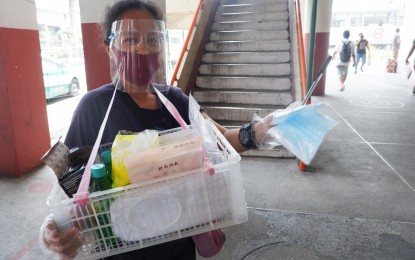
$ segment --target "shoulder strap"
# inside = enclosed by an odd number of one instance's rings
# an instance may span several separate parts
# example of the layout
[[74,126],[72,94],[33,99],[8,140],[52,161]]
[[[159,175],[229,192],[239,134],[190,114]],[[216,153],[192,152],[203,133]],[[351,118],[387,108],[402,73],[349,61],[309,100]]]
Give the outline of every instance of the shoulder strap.
[[[74,196],[76,204],[82,206],[88,203],[88,190],[90,182],[91,176],[91,167],[94,162],[96,156],[98,151],[99,146],[101,142],[103,133],[107,122],[108,116],[112,107],[114,99],[117,90],[118,89],[114,88],[114,92],[111,100],[102,123],[96,140],[86,166],[77,192]],[[168,110],[177,121],[183,129],[189,129],[189,127],[180,115],[175,106],[162,94],[155,88],[154,88],[159,98],[163,103]],[[143,122],[148,124],[149,120],[141,112],[140,115],[148,122]]]
[[159,98],[165,106],[167,109],[176,120],[183,129],[189,129],[189,127],[181,116],[176,107],[172,104],[170,100],[169,100],[162,94],[160,92],[155,86],[154,89]]
[[74,196],[75,200],[75,203],[80,206],[87,204],[88,200],[87,198],[89,185],[90,184],[91,174],[91,167],[94,162],[96,156],[98,152],[98,149],[102,139],[102,137],[108,117],[109,114],[111,109],[117,89],[115,88],[114,87],[114,92],[111,100],[102,123],[99,130],[98,135],[87,163],[77,192]]

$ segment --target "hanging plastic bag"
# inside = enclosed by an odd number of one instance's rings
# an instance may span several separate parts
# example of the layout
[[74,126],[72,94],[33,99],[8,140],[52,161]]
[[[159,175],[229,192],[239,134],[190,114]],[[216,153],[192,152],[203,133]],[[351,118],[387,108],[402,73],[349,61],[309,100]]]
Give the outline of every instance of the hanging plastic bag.
[[209,162],[213,164],[218,164],[227,160],[223,157],[223,153],[219,151],[216,140],[216,137],[211,135],[212,132],[209,127],[212,127],[212,124],[209,119],[205,119],[200,112],[201,107],[200,106],[191,94],[189,96],[189,118],[192,125],[192,132],[194,136],[199,136],[203,138],[203,147]]

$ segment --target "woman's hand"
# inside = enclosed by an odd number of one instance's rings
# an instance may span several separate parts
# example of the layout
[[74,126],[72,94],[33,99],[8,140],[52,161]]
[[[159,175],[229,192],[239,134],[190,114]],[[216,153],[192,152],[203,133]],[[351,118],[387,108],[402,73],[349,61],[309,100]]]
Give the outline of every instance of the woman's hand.
[[301,106],[301,102],[298,101],[291,104],[285,109],[278,109],[266,116],[266,117],[262,118],[255,114],[252,121],[252,135],[254,138],[254,143],[258,149],[271,150],[281,145],[278,140],[278,137],[272,133],[271,128],[275,127],[277,123],[273,121],[274,117],[280,117],[286,115],[295,109]]
[[77,253],[77,249],[83,244],[84,240],[81,235],[80,231],[76,228],[72,228],[61,233],[60,234],[58,230],[51,214],[45,218],[40,231],[40,243],[42,247],[60,255],[61,259],[72,259],[76,257]]
[[276,110],[265,117],[261,118],[255,114],[253,119],[252,122],[252,134],[254,143],[256,147],[262,149],[266,149],[268,150],[280,145],[280,143],[273,137],[269,134],[269,130],[274,126],[272,123],[273,118],[275,114],[280,112],[284,110]]

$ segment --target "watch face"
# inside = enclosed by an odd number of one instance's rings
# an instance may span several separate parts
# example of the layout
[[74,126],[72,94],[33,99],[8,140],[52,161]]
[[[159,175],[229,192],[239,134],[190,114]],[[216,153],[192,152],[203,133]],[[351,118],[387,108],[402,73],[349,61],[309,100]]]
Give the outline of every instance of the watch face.
[[251,125],[249,124],[245,124],[247,125],[242,126],[241,130],[240,128],[239,139],[240,141],[243,146],[247,148],[251,148],[253,147],[253,143],[251,135]]

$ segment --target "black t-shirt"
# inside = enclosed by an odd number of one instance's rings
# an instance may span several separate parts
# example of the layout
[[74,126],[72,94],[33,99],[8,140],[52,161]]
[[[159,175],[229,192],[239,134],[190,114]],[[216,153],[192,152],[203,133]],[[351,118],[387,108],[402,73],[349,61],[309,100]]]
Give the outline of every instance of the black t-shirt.
[[368,44],[368,41],[366,39],[362,39],[356,44],[357,52],[357,53],[362,54],[366,54],[366,48]]
[[[114,100],[102,138],[101,144],[112,142],[117,134],[121,130],[127,130],[137,132],[147,129],[166,130],[180,126],[157,97],[160,104],[159,109],[152,110],[140,108],[128,94],[117,90]],[[64,142],[69,148],[76,147],[81,147],[85,145],[94,145],[97,136],[111,99],[115,88],[111,83],[89,92],[84,95],[74,113],[71,124]],[[191,237],[189,237],[133,251],[106,258],[107,259],[112,259],[157,260],[196,260],[196,255],[195,246]],[[188,98],[179,88],[172,86],[164,86],[156,85],[157,89],[173,103],[187,124],[189,124],[188,109]]]
[[[101,144],[113,142],[117,133],[121,130],[126,130],[135,132],[139,132],[148,129],[164,130],[179,127],[178,123],[161,102],[158,98],[160,108],[153,110],[140,108],[128,94],[117,90],[114,100],[102,138]],[[94,145],[97,136],[115,88],[111,83],[89,92],[84,95],[74,113],[71,124],[65,139],[65,143],[69,148],[76,147],[81,147],[85,145]],[[179,88],[172,86],[164,86],[156,85],[157,89],[173,103],[185,121],[189,124],[188,111],[188,98]]]

